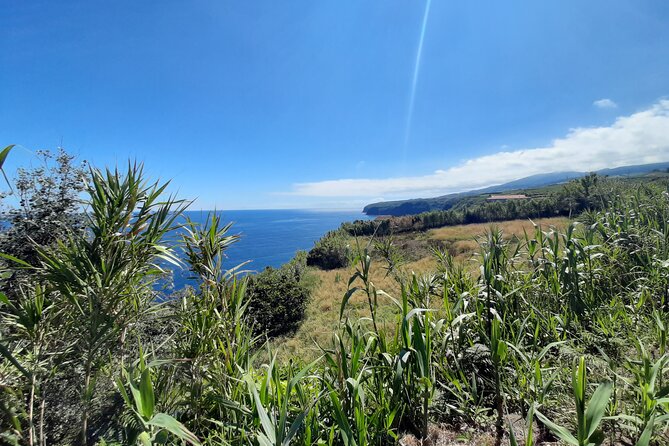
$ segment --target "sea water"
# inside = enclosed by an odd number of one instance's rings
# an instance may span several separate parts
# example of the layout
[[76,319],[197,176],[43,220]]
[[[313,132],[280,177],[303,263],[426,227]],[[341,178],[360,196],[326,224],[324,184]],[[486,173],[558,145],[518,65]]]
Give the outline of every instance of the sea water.
[[[367,220],[371,218],[358,211],[322,210],[232,210],[227,211],[217,211],[223,225],[232,221],[233,225],[228,234],[240,235],[239,241],[233,244],[225,253],[224,269],[229,269],[246,262],[243,269],[253,272],[261,271],[267,267],[278,267],[291,260],[297,251],[311,249],[316,241],[329,231],[336,229],[344,222],[358,220]],[[173,267],[174,277],[174,289],[178,290],[188,283],[192,283],[189,279],[190,273]],[[194,223],[206,224],[210,211],[189,211],[184,214]]]

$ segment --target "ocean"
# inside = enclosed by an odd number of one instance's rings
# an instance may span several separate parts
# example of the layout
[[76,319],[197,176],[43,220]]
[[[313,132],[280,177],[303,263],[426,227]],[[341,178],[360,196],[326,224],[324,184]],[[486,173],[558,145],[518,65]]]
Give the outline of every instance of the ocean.
[[[230,211],[216,211],[221,217],[223,225],[234,222],[229,234],[237,234],[242,237],[226,251],[227,257],[223,266],[228,269],[250,260],[243,270],[260,271],[269,266],[276,268],[292,259],[297,251],[311,249],[315,242],[327,232],[338,228],[342,222],[358,220],[368,220],[372,218],[360,212],[353,211],[309,210],[234,210]],[[190,282],[188,271],[174,270],[174,289],[178,290]],[[194,222],[205,223],[209,215],[209,211],[189,211],[184,214]]]

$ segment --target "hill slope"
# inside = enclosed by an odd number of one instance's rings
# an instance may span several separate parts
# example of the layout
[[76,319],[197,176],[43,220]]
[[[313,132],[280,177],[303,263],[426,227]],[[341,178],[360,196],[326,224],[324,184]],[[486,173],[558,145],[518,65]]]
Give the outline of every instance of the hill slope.
[[[415,214],[435,210],[447,210],[465,199],[473,199],[488,194],[506,192],[543,187],[562,183],[585,176],[588,172],[567,171],[533,175],[502,184],[479,189],[444,195],[432,198],[422,198],[372,203],[364,207],[363,212],[368,215],[388,215],[397,216]],[[669,170],[669,162],[626,166],[595,171],[598,175],[611,176],[640,175],[660,170]]]

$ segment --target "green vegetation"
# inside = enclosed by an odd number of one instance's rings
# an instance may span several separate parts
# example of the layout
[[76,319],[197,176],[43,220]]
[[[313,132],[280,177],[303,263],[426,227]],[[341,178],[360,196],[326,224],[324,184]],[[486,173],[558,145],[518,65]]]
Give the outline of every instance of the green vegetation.
[[289,334],[295,332],[304,318],[306,307],[310,294],[310,286],[304,282],[309,280],[305,277],[306,257],[302,252],[291,262],[278,269],[268,267],[260,273],[249,277],[247,291],[249,299],[249,312],[252,316],[256,333],[261,334],[267,334],[270,338]]
[[[69,233],[82,231],[84,227],[83,215],[77,211],[80,204],[80,195],[85,189],[86,170],[84,165],[74,164],[74,158],[60,149],[58,152],[40,151],[36,153],[39,167],[18,170],[15,184],[11,186],[12,194],[18,202],[16,206],[9,207],[2,213],[7,226],[0,234],[0,252],[13,256],[31,264],[35,263],[39,260],[38,249],[51,246],[59,240],[66,239]],[[2,289],[9,294],[16,293],[19,286],[31,280],[31,273],[24,270],[15,270],[2,284]],[[8,153],[3,151],[0,155],[0,159],[4,160]],[[1,198],[9,198],[5,194]]]
[[[129,165],[125,171],[89,169],[85,183],[86,203],[82,230],[75,227],[45,244],[32,241],[37,257],[28,261],[5,254],[5,280],[21,271],[24,281],[0,295],[0,421],[2,442],[13,444],[89,444],[332,445],[435,444],[456,437],[471,444],[543,444],[559,439],[573,445],[627,444],[640,446],[667,444],[669,424],[669,360],[667,330],[669,318],[669,192],[663,180],[632,183],[595,178],[572,184],[573,212],[584,210],[577,221],[549,227],[530,224],[508,237],[509,226],[489,227],[478,238],[471,268],[460,262],[446,244],[435,245],[432,263],[416,275],[398,247],[401,240],[386,237],[351,240],[341,232],[330,234],[320,248],[280,269],[245,278],[220,266],[226,249],[237,240],[215,214],[203,227],[188,223],[181,241],[166,236],[176,227],[186,203],[165,194],[167,184],[145,181],[141,165]],[[324,258],[332,251],[343,254],[353,269],[348,277],[338,277],[345,270],[327,271],[344,290],[335,309],[337,320],[325,341],[319,338],[315,357],[284,356],[280,340],[265,342],[266,337],[293,331],[306,302],[305,290],[326,285],[310,283],[307,258]],[[197,279],[197,287],[182,290],[177,297],[164,296],[159,286],[166,262],[185,265]],[[442,230],[430,234],[435,240],[452,238]],[[186,252],[182,260],[174,254],[179,246]],[[521,428],[511,420],[528,420]],[[63,212],[74,217],[77,208]]]
[[314,247],[309,251],[306,261],[308,266],[315,266],[327,270],[345,267],[350,264],[351,252],[348,237],[342,231],[338,230],[329,232],[316,242]]
[[613,179],[601,177],[595,174],[590,174],[576,180],[572,180],[567,184],[529,191],[529,199],[488,202],[485,196],[459,198],[453,202],[448,210],[436,210],[409,215],[390,217],[369,221],[360,220],[343,224],[341,229],[354,236],[382,235],[395,234],[403,232],[421,231],[433,228],[464,224],[485,223],[518,219],[534,219],[576,215],[587,210],[591,211],[605,209],[610,198],[637,186],[655,182],[659,184],[665,184],[668,177],[664,175],[650,175],[646,177],[636,177],[625,179]]
[[[548,192],[554,191],[560,188],[562,184],[589,176],[593,173],[579,172],[556,172],[535,175],[490,187],[431,198],[424,198],[373,203],[364,207],[363,212],[369,215],[394,216],[412,215],[434,211],[443,211],[453,209],[460,209],[482,203],[492,194],[525,194],[531,198],[540,198]],[[666,173],[669,172],[669,162],[629,166],[600,170],[594,173],[600,177],[615,177],[620,179],[659,176],[666,177]]]

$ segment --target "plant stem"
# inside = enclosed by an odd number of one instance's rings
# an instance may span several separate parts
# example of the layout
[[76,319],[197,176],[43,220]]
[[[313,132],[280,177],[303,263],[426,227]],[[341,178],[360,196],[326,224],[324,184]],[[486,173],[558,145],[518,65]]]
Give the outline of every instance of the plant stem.
[[45,400],[44,395],[42,395],[42,399],[40,405],[40,416],[39,429],[40,445],[42,446],[46,446],[46,437],[44,431],[44,427],[45,405]]
[[91,380],[92,368],[92,362],[88,354],[85,367],[85,375],[83,391],[82,397],[83,405],[81,417],[81,430],[80,445],[85,446],[87,445],[87,435],[89,404],[90,400],[89,395],[89,388]]
[[28,441],[30,446],[34,446],[35,440],[34,417],[33,412],[34,414],[34,404],[36,381],[34,373],[31,377],[31,384],[30,391],[28,412],[29,432],[29,437]]
[[496,387],[495,404],[497,413],[496,426],[496,446],[500,446],[504,434],[503,429],[503,400],[501,394],[501,383],[499,371],[497,366],[495,367],[496,381]]

